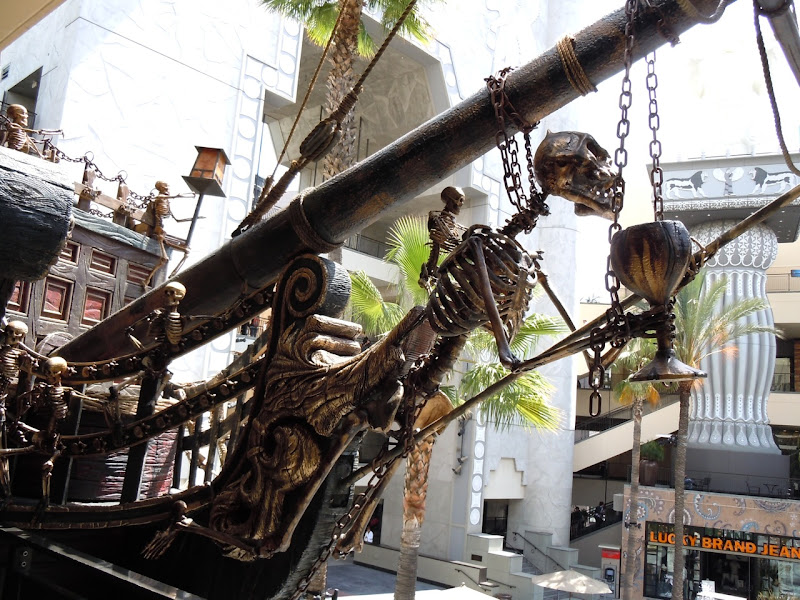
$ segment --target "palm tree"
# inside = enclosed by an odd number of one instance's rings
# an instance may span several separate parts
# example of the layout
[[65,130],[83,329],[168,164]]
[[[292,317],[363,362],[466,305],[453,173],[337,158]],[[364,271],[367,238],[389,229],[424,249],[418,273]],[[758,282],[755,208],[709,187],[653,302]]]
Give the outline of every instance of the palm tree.
[[[698,368],[705,357],[718,353],[734,356],[738,350],[730,343],[744,336],[757,333],[776,333],[775,328],[746,322],[745,317],[770,307],[766,300],[755,298],[740,301],[725,306],[721,301],[728,282],[724,277],[705,287],[705,271],[701,271],[699,275],[677,295],[675,305],[677,334],[675,342],[675,348],[678,359],[691,367]],[[678,385],[680,408],[674,468],[675,486],[675,536],[673,594],[674,600],[684,600],[684,570],[683,517],[685,510],[685,483],[687,439],[691,393],[693,385],[702,385],[702,381],[682,381]]]
[[[481,408],[489,422],[493,422],[498,429],[505,430],[516,423],[544,430],[553,430],[559,425],[561,413],[546,402],[553,388],[537,371],[529,371],[482,403]],[[494,336],[487,329],[479,329],[472,332],[465,347],[465,352],[474,362],[462,378],[458,395],[463,398],[472,397],[509,374],[500,363]],[[543,337],[565,332],[563,323],[546,315],[532,314],[526,318],[510,345],[516,356],[527,357]]]
[[[641,443],[641,430],[643,407],[645,401],[654,406],[660,401],[660,395],[652,383],[635,383],[628,380],[629,375],[645,365],[655,355],[655,345],[652,339],[638,338],[631,341],[625,351],[613,364],[614,376],[621,376],[620,381],[613,386],[613,393],[621,405],[632,405],[633,435],[631,461],[630,520],[634,521],[638,520],[639,474]],[[624,576],[621,582],[622,597],[627,600],[632,598],[632,581],[635,564],[636,538],[629,534],[626,547]]]
[[[367,335],[377,335],[389,330],[410,306],[427,303],[428,293],[418,284],[421,267],[427,261],[430,250],[427,222],[424,218],[404,216],[390,229],[388,241],[391,247],[385,259],[398,267],[397,302],[384,301],[379,290],[364,273],[351,273],[352,290],[351,295],[352,318],[363,326]],[[431,436],[417,444],[408,455],[404,488],[403,525],[395,594],[395,600],[413,600],[416,581],[417,559],[425,513],[428,480],[427,475],[435,437]],[[502,428],[518,421],[538,428],[553,429],[559,422],[559,412],[546,404],[550,385],[537,373],[531,371],[482,404],[489,418]],[[463,378],[460,393],[472,396],[508,373],[499,362],[494,337],[486,331],[480,329],[470,336],[467,347],[476,364]],[[549,317],[533,314],[526,319],[511,345],[517,356],[525,356],[541,336],[563,332],[563,326]],[[420,429],[446,413],[447,397],[441,392],[427,402],[434,408],[421,414],[413,426]]]
[[[697,277],[677,294],[674,307],[676,334],[674,347],[677,358],[691,367],[698,368],[705,357],[719,353],[733,357],[738,349],[730,343],[744,336],[756,333],[776,333],[776,329],[746,322],[745,317],[770,307],[766,301],[756,298],[738,301],[731,304],[722,304],[721,300],[727,285],[727,279],[721,278],[705,287],[706,271],[702,270]],[[685,482],[687,437],[689,417],[689,405],[693,386],[702,386],[702,380],[681,381],[677,384],[680,406],[676,449],[674,459],[675,499],[675,540],[674,553],[673,596],[674,600],[683,600],[684,562],[683,531],[683,515],[685,511]],[[626,571],[623,589],[626,600],[632,599],[633,556],[635,549],[628,547],[626,551]],[[653,353],[646,344],[637,352],[631,352],[628,360],[644,363],[648,353]],[[631,495],[631,510],[635,510],[633,499],[634,485],[638,486],[638,472],[635,484],[632,476]],[[638,441],[634,441],[634,450],[639,447]],[[654,384],[663,389],[663,384]]]
[[[396,23],[408,4],[408,0],[340,0],[322,1],[300,0],[261,0],[269,10],[294,19],[303,24],[310,40],[318,45],[325,46],[333,33],[331,49],[328,57],[331,67],[326,84],[326,108],[328,116],[335,110],[357,81],[353,66],[357,55],[368,57],[375,53],[376,45],[367,33],[362,20],[362,7],[381,11],[383,28],[389,29]],[[342,123],[340,142],[325,156],[323,167],[324,178],[329,178],[343,171],[356,162],[357,148],[357,132],[352,110]],[[420,15],[416,6],[405,20],[399,31],[423,42],[430,40],[430,27]],[[342,17],[338,27],[333,31],[340,12]]]

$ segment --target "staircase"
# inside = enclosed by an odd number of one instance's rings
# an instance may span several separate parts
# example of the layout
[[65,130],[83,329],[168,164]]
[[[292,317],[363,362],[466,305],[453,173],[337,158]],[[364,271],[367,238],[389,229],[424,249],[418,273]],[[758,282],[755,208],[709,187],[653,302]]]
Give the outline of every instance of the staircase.
[[[573,472],[577,472],[630,450],[633,433],[633,421],[629,420],[602,431],[589,431],[588,436],[575,442],[573,457]],[[662,403],[654,411],[644,415],[642,421],[641,441],[644,443],[655,438],[659,435],[670,433],[677,428],[679,412],[679,404],[676,400],[668,403]]]

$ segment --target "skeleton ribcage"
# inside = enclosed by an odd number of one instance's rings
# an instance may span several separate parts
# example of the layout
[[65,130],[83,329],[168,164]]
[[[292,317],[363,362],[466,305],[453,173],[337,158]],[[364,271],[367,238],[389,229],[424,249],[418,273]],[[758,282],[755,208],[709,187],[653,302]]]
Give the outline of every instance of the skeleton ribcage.
[[23,355],[23,351],[17,348],[9,347],[4,349],[0,353],[0,373],[4,377],[10,380],[16,377],[20,368],[20,362]]
[[481,278],[475,252],[482,251],[493,296],[509,339],[516,333],[526,310],[536,281],[531,271],[533,260],[514,239],[483,225],[476,225],[469,229],[468,237],[443,262],[439,268],[437,285],[430,298],[427,310],[431,325],[438,334],[448,336],[465,334],[488,322],[486,307],[478,285]]
[[163,218],[167,217],[170,213],[170,206],[168,197],[157,196],[155,200],[155,206],[154,210],[156,215]]
[[7,146],[12,149],[21,150],[25,144],[27,137],[26,133],[22,129],[16,128],[11,128],[8,135],[7,142]]

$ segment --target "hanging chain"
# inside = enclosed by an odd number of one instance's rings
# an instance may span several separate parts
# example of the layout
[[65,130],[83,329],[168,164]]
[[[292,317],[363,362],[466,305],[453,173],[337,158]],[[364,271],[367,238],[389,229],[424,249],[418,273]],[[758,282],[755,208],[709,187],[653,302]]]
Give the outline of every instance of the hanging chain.
[[[94,156],[91,151],[86,152],[82,157],[74,158],[70,157],[57,147],[49,140],[45,140],[45,149],[52,151],[54,157],[59,161],[63,161],[77,163],[84,163],[84,169],[91,168],[97,177],[108,182],[114,182],[127,185],[126,178],[128,174],[121,170],[116,176],[112,177],[105,176],[93,160]],[[146,208],[147,204],[156,196],[152,192],[145,196],[139,194],[130,189],[128,195],[127,208],[133,210]]]
[[[539,123],[528,124],[519,114],[509,100],[505,92],[506,77],[513,68],[507,67],[499,72],[497,77],[491,76],[485,79],[498,126],[495,136],[496,145],[500,152],[504,171],[503,181],[509,200],[518,212],[532,214],[532,219],[526,224],[525,231],[530,232],[536,224],[536,218],[540,215],[546,215],[549,211],[541,193],[536,188],[533,165],[533,155],[530,137],[530,133]],[[523,133],[530,194],[530,199],[523,189],[521,169],[519,161],[519,147],[514,136],[509,137],[506,130],[508,120]]]
[[[615,179],[611,205],[613,216],[612,223],[609,227],[608,238],[609,244],[615,233],[621,230],[618,218],[623,206],[625,191],[625,182],[622,176],[623,170],[628,161],[628,153],[624,143],[630,131],[630,122],[628,118],[628,111],[632,103],[630,73],[632,62],[632,51],[634,39],[634,22],[638,9],[638,0],[626,0],[626,21],[625,30],[624,71],[619,102],[621,116],[617,126],[617,134],[619,145],[614,154],[614,162],[618,170]],[[611,344],[616,347],[623,345],[630,335],[630,327],[619,298],[620,282],[611,265],[610,254],[607,260],[607,270],[605,278],[605,285],[610,297],[611,305],[606,314],[607,325],[620,333],[612,339]],[[596,416],[601,412],[602,401],[599,389],[604,384],[605,368],[602,363],[602,349],[604,345],[600,340],[600,327],[593,329],[590,335],[591,348],[593,352],[593,361],[589,373],[589,382],[592,389],[589,400],[589,416]]]
[[649,112],[648,123],[653,135],[649,145],[649,149],[652,162],[652,167],[650,173],[650,180],[653,192],[654,221],[663,221],[663,197],[662,193],[663,171],[659,164],[662,151],[662,147],[657,135],[660,125],[660,118],[658,110],[657,95],[658,80],[655,71],[656,52],[654,51],[647,56],[647,73],[646,82],[649,98]]

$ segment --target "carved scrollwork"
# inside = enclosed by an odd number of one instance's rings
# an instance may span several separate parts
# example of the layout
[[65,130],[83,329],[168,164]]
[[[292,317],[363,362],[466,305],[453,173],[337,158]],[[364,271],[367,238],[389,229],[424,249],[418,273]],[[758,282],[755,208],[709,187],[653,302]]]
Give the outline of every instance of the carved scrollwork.
[[274,320],[266,366],[256,390],[255,404],[242,447],[238,448],[218,480],[220,487],[211,509],[208,531],[197,532],[226,545],[230,556],[245,560],[268,556],[288,549],[293,531],[320,486],[355,435],[366,427],[389,428],[404,390],[399,379],[405,360],[400,344],[407,333],[422,322],[421,309],[410,314],[401,325],[381,341],[362,353],[356,338],[361,334],[361,327],[334,317],[344,309],[349,291],[349,277],[338,265],[312,255],[297,258],[284,272],[277,289]]

